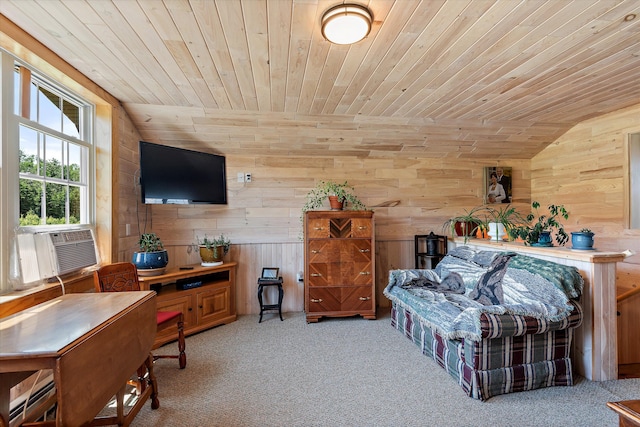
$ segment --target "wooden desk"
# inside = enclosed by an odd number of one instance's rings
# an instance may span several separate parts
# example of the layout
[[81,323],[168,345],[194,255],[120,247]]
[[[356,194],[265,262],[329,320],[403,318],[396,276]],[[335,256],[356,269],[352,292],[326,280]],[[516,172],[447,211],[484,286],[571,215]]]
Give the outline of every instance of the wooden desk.
[[448,241],[451,247],[464,245],[476,249],[515,252],[565,265],[574,266],[579,270],[585,281],[585,285],[580,301],[583,308],[583,321],[581,326],[575,330],[572,360],[576,367],[578,373],[593,381],[602,381],[618,379],[617,336],[616,263],[624,260],[625,254],[618,252],[611,252],[572,250],[564,247],[536,247],[526,246],[520,243],[490,241],[485,239],[470,239],[465,243],[463,238],[457,237]]
[[90,423],[116,393],[122,390],[125,383],[149,358],[156,331],[156,304],[154,291],[135,292],[68,294],[40,304],[0,320],[0,425],[9,425],[9,389],[32,373],[41,369],[53,369],[58,409],[55,426],[78,426]]

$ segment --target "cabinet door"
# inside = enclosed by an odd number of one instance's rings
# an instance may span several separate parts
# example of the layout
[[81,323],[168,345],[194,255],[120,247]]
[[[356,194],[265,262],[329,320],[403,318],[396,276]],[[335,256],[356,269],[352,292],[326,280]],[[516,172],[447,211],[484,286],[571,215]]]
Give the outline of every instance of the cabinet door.
[[231,303],[230,286],[222,286],[218,288],[205,290],[197,293],[197,308],[196,312],[198,325],[210,323],[217,321],[231,315]]
[[[183,313],[184,323],[184,329],[186,330],[194,324],[192,301],[190,294],[166,298],[157,298],[157,311],[180,311]],[[166,343],[168,338],[172,338],[177,339],[177,329],[169,328],[157,333],[156,342],[162,341]]]

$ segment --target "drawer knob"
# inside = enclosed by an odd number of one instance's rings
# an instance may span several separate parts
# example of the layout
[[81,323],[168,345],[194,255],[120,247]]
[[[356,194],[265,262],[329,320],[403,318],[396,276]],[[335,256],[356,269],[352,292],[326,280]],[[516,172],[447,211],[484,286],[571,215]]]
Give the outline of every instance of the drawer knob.
[[311,273],[310,276],[313,277],[320,277],[323,276],[319,273]]
[[314,227],[314,230],[322,230],[325,228],[321,227]]
[[363,230],[367,229],[367,226],[359,226],[358,228],[359,230]]
[[360,249],[361,254],[362,253],[366,253],[370,252],[370,249]]
[[313,254],[317,254],[321,252],[318,250],[313,250],[311,251]]
[[322,299],[310,299],[310,302],[317,303],[319,303],[323,301]]
[[359,300],[363,301],[367,301],[371,299],[370,297],[359,297]]
[[362,275],[368,275],[372,274],[368,271],[363,271],[358,274]]

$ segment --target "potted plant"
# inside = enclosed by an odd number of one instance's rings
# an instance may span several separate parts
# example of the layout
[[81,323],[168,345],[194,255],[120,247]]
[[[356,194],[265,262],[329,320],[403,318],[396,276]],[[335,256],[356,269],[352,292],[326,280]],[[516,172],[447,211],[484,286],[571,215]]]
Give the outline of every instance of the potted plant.
[[594,242],[593,238],[594,234],[590,229],[586,228],[582,228],[579,232],[571,232],[572,245],[572,249],[583,250],[594,250],[593,246]]
[[526,221],[519,212],[517,212],[516,208],[510,205],[509,205],[498,208],[490,207],[486,208],[488,218],[486,228],[487,226],[488,234],[492,240],[500,241],[505,234],[510,237],[510,231],[519,224],[521,224]]
[[474,236],[480,227],[481,228],[485,222],[485,220],[479,216],[484,210],[484,206],[478,206],[466,211],[465,209],[464,214],[450,218],[443,223],[443,230],[450,229],[451,235],[463,236],[465,244],[467,241],[469,236]]
[[223,264],[223,257],[228,253],[230,246],[230,240],[222,234],[216,238],[209,238],[205,235],[202,240],[198,239],[199,252],[201,259],[201,265],[209,267]]
[[168,254],[164,247],[160,238],[154,233],[144,233],[140,236],[139,243],[139,251],[135,251],[133,255],[132,262],[136,267],[140,276],[149,276],[158,275],[164,273],[168,260]]
[[303,207],[303,212],[318,209],[323,207],[326,200],[329,199],[332,210],[342,210],[346,202],[347,209],[354,210],[365,210],[366,206],[353,194],[354,188],[345,181],[344,183],[338,183],[331,181],[321,181],[307,194],[305,204]]
[[551,234],[555,230],[555,238],[558,245],[564,245],[568,240],[568,234],[565,232],[564,227],[559,221],[560,218],[568,219],[569,214],[566,210],[563,205],[558,205],[552,204],[548,205],[549,214],[538,214],[539,202],[535,201],[532,204],[533,211],[526,216],[526,223],[512,228],[510,233],[511,237],[518,237],[523,239],[526,245],[535,246],[553,246]]

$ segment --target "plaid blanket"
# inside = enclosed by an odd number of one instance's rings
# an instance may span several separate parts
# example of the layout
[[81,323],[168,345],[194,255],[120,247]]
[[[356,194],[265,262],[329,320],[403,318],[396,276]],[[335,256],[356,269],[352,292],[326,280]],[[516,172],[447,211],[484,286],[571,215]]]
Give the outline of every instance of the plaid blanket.
[[[464,338],[480,342],[483,335],[481,320],[482,315],[508,315],[525,316],[537,319],[544,323],[555,322],[565,323],[575,309],[570,300],[582,291],[583,279],[575,268],[549,262],[539,260],[523,255],[514,256],[515,267],[510,264],[502,281],[504,296],[504,303],[500,305],[483,305],[467,297],[498,251],[474,251],[462,246],[450,252],[438,265],[435,270],[391,270],[389,276],[389,282],[383,294],[396,304],[408,308],[423,320],[426,326],[435,330],[445,339],[453,339]],[[431,281],[440,281],[452,272],[459,274],[463,277],[466,290],[464,295],[438,292],[431,289],[410,287],[406,289],[402,286],[424,276]],[[541,274],[549,275],[551,280]]]

